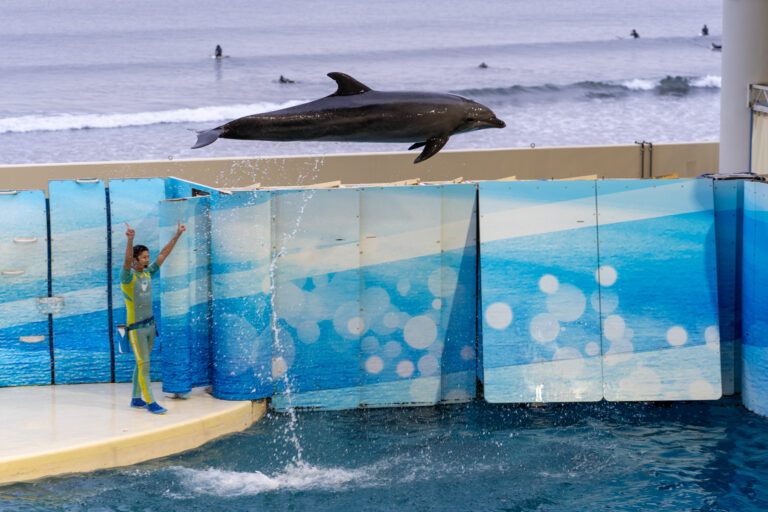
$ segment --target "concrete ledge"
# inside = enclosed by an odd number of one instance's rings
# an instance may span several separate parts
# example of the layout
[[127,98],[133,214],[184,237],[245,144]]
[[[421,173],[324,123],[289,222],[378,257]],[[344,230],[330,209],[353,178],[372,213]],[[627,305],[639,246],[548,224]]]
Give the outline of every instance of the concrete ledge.
[[0,439],[0,483],[30,480],[64,473],[83,472],[132,464],[181,452],[201,445],[217,437],[246,429],[266,413],[266,401],[221,401],[200,390],[195,390],[188,400],[174,400],[163,396],[160,383],[153,383],[153,391],[158,401],[168,409],[167,415],[155,416],[144,409],[130,409],[131,384],[91,384],[0,388],[0,410],[5,418],[3,435]]
[[652,166],[654,176],[677,174],[680,178],[718,171],[719,144],[715,142],[696,143],[654,144],[652,152],[637,145],[554,147],[507,149],[445,150],[427,161],[414,166],[414,152],[316,155],[298,155],[282,157],[240,157],[205,159],[10,165],[0,166],[0,189],[47,189],[48,180],[99,178],[103,179],[174,176],[213,187],[247,187],[259,182],[263,186],[304,186],[335,181],[347,184],[394,182],[417,178],[423,181],[444,181],[461,177],[465,180],[489,180],[515,176],[521,180],[575,177],[594,174],[601,178],[637,178],[650,176]]

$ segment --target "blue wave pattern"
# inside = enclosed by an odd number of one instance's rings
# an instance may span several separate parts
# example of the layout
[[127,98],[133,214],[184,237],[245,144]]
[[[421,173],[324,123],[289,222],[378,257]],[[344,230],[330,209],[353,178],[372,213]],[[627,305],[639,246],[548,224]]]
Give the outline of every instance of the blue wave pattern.
[[716,232],[718,295],[720,336],[721,370],[723,395],[730,395],[741,390],[740,356],[737,348],[741,346],[742,255],[743,243],[743,234],[742,218],[744,191],[744,182],[740,180],[713,180]]
[[3,213],[3,221],[0,225],[0,306],[0,386],[35,385],[50,384],[52,378],[49,338],[48,315],[41,313],[37,306],[37,298],[48,296],[48,268],[46,212],[46,201],[43,191],[19,191],[13,194],[0,195],[0,209]]
[[[149,179],[109,179],[109,189],[111,222],[112,270],[112,303],[113,313],[112,338],[116,347],[120,335],[115,328],[116,325],[124,324],[126,320],[126,312],[125,303],[120,285],[120,271],[123,265],[126,242],[126,221],[136,232],[135,244],[148,246],[152,258],[156,258],[161,247],[158,234],[159,210],[159,202],[165,198],[165,180],[157,178]],[[117,382],[131,382],[135,359],[131,351],[122,355],[115,346],[115,378]],[[155,362],[150,368],[150,378],[158,381],[161,376],[161,356],[162,338],[157,338],[150,359]],[[159,328],[161,316],[160,306],[162,291],[162,281],[157,275],[152,284],[153,296],[153,310],[156,321]]]
[[[486,395],[493,401],[523,401],[644,400],[715,399],[721,395],[716,263],[712,183],[708,180],[617,180],[579,183],[542,182],[480,185],[483,341]],[[506,286],[496,285],[506,277]]]
[[271,193],[267,191],[250,191],[215,196],[211,202],[212,320],[212,393],[218,398],[234,400],[253,399],[271,396],[273,387],[272,376],[272,310],[270,272],[272,248]]
[[[277,305],[282,294],[300,292],[305,306],[301,311],[277,311],[286,338],[304,344],[292,351],[289,344],[279,343],[289,356],[295,351],[296,367],[308,370],[288,375],[287,381],[293,389],[275,397],[274,406],[281,409],[290,405],[343,408],[362,406],[422,405],[466,401],[474,397],[475,377],[474,307],[460,312],[456,308],[474,304],[475,248],[470,233],[474,203],[474,185],[449,185],[428,187],[377,187],[358,190],[328,190],[303,192],[306,202],[293,201],[291,208],[302,213],[292,230],[286,206],[289,200],[278,198],[278,218],[289,224],[277,229],[277,247],[285,246],[284,258],[277,261]],[[343,378],[327,385],[312,367],[322,368],[324,355],[326,365],[338,367]],[[322,231],[316,218],[335,228]]]
[[768,187],[765,183],[747,182],[744,184],[743,267],[743,303],[742,354],[743,373],[742,380],[742,393],[744,405],[749,409],[764,416],[768,415],[768,323],[764,313],[768,304],[768,270],[765,265],[768,243]]
[[[212,212],[214,307],[214,395],[232,398],[267,396],[274,392],[273,406],[278,410],[294,406],[320,408],[380,407],[398,404],[412,405],[467,401],[475,396],[475,308],[476,250],[474,237],[475,185],[444,186],[278,191],[270,193],[242,192],[214,198]],[[271,361],[264,357],[263,347],[271,347]]]
[[604,345],[603,377],[605,398],[612,401],[651,400],[718,399],[721,395],[720,343],[713,190],[712,180],[619,180],[598,182],[598,196],[601,304]]
[[160,242],[162,246],[175,235],[179,220],[186,225],[186,232],[179,239],[174,249],[161,268],[161,275],[163,283],[161,337],[163,341],[162,364],[163,391],[173,393],[184,393],[195,387],[210,384],[211,334],[210,274],[211,269],[210,232],[210,196],[199,196],[160,203]]
[[600,318],[597,297],[598,285],[594,277],[597,266],[597,234],[595,218],[595,181],[558,182],[482,182],[479,186],[480,208],[483,355],[485,398],[491,402],[545,402],[594,401],[602,399]]
[[107,230],[106,223],[106,202],[105,185],[102,180],[49,181],[51,230],[52,286],[53,295],[63,297],[64,307],[60,312],[53,315],[55,378],[57,384],[92,382],[108,382],[111,378],[111,348],[109,344],[108,304],[107,295],[108,282],[107,273],[108,263],[106,245]]

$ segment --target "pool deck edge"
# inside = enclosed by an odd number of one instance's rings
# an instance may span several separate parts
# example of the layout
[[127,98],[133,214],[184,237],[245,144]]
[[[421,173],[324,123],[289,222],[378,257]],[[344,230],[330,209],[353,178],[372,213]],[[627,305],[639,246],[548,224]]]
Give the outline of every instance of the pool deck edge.
[[[38,422],[11,422],[11,433],[4,445],[0,442],[0,485],[68,473],[84,472],[129,465],[175,454],[200,446],[220,436],[244,430],[260,419],[266,413],[266,401],[226,401],[218,400],[198,389],[189,400],[160,400],[169,410],[167,415],[155,416],[144,410],[131,410],[127,404],[130,398],[130,388],[125,384],[91,384],[72,386],[49,386],[0,389],[0,410],[6,410],[9,403],[37,410]],[[75,389],[81,405],[62,403],[61,388]],[[68,416],[62,420],[56,416]]]

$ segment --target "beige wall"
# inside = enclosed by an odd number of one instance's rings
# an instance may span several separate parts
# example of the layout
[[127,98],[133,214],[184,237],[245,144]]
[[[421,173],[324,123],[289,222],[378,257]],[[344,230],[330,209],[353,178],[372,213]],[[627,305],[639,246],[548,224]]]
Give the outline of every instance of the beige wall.
[[[318,156],[177,160],[0,166],[0,190],[29,189],[47,189],[47,180],[86,178],[119,178],[176,176],[213,187],[235,187],[259,183],[263,186],[304,185],[339,180],[346,184],[388,182],[419,178],[423,181],[442,181],[462,177],[466,180],[489,180],[515,176],[519,179],[563,178],[595,174],[601,178],[640,178],[641,149],[638,145],[622,146],[602,146],[456,151],[444,151],[426,162],[414,166],[415,153],[376,153]],[[653,176],[676,174],[682,177],[694,177],[699,174],[718,171],[718,142],[680,144],[658,144],[653,147]],[[649,176],[649,153],[646,149],[644,177]]]

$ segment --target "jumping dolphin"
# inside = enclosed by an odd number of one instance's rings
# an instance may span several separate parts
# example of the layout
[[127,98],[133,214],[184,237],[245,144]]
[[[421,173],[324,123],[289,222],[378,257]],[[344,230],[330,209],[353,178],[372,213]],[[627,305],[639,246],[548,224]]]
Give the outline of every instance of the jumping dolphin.
[[311,140],[364,142],[407,142],[414,143],[409,149],[425,147],[413,163],[418,163],[436,154],[446,143],[451,135],[486,128],[505,128],[505,124],[487,107],[457,95],[425,92],[385,92],[373,90],[346,74],[334,72],[327,75],[338,83],[338,89],[334,94],[311,102],[275,111],[246,116],[212,129],[198,132],[198,139],[193,149],[205,146],[220,138],[278,141]]

